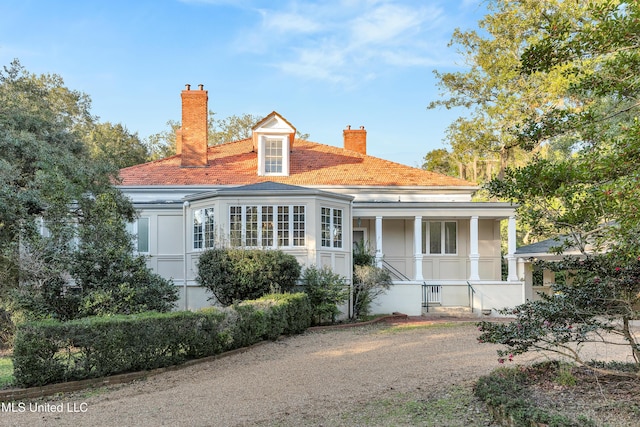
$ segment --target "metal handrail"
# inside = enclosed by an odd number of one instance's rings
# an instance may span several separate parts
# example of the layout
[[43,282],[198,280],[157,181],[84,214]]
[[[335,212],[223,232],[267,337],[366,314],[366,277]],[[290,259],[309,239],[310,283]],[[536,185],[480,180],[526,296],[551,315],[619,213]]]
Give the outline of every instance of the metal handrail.
[[384,268],[388,270],[391,274],[395,275],[398,278],[405,281],[411,281],[411,279],[409,278],[401,272],[386,261],[382,258],[382,264]]
[[474,302],[473,304],[474,299],[475,298],[473,298],[476,292],[472,285],[467,281],[468,289],[468,293],[469,303],[471,310],[472,313],[474,313]]
[[425,308],[427,313],[429,312],[429,304],[428,291],[426,282],[423,282],[422,289],[422,301],[423,299],[422,307]]

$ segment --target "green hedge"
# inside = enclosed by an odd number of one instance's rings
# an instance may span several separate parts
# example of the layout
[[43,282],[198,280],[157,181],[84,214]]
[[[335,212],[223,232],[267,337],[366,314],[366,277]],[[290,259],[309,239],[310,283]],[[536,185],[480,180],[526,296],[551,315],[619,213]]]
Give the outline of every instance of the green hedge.
[[219,354],[228,350],[247,346],[266,339],[276,339],[283,334],[302,333],[310,324],[310,308],[307,296],[301,293],[266,296],[258,300],[245,302],[228,309],[207,308],[196,312],[147,313],[125,316],[93,317],[66,322],[50,321],[31,322],[19,325],[15,337],[13,359],[16,384],[20,386],[36,386],[59,382],[98,377],[120,373],[152,369],[181,363],[187,360]]

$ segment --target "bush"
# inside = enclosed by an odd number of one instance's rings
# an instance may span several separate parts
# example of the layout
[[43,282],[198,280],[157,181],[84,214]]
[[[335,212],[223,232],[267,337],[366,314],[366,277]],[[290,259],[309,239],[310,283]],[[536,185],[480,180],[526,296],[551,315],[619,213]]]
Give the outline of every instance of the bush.
[[[595,426],[594,421],[582,416],[577,422],[561,414],[552,413],[537,407],[535,402],[531,398],[532,394],[528,387],[529,383],[528,372],[519,366],[513,368],[500,368],[495,370],[490,374],[479,379],[474,388],[475,395],[486,403],[492,411],[495,419],[505,420],[508,425],[519,427],[530,427],[544,425],[559,427],[584,427]],[[544,365],[535,366],[528,369],[544,369]]]
[[371,309],[371,305],[376,298],[386,292],[392,284],[392,280],[388,271],[383,268],[379,268],[375,266],[375,256],[364,241],[354,243],[353,258],[354,267],[353,274],[353,312],[354,318],[361,318],[370,314]]
[[300,275],[300,266],[294,256],[286,254],[278,250],[216,249],[206,250],[199,258],[197,282],[211,291],[220,304],[228,306],[241,301],[259,298],[268,293],[276,290],[286,292],[291,291]]
[[10,313],[4,309],[5,308],[0,307],[0,350],[4,347],[11,347],[13,340],[13,336],[15,332],[15,326],[11,317]]
[[105,376],[117,373],[151,369],[180,363],[190,358],[219,354],[230,345],[231,337],[226,328],[226,313],[218,310],[207,310],[198,312],[146,313],[128,316],[92,317],[67,322],[47,321],[24,323],[17,328],[13,357],[15,382],[22,386],[44,385],[49,383]]
[[391,277],[388,270],[369,265],[355,265],[354,270],[353,301],[353,310],[355,318],[360,318],[369,315],[371,310],[371,305],[376,298],[386,292],[392,285]]
[[273,301],[272,312],[278,312],[283,311],[282,316],[286,319],[285,328],[281,333],[285,335],[290,335],[302,333],[311,325],[312,317],[312,308],[307,294],[303,293],[286,293],[284,294],[274,294],[263,297],[257,301],[269,300]]
[[349,296],[349,290],[343,277],[333,272],[329,267],[325,266],[319,269],[315,266],[310,266],[304,270],[301,279],[304,292],[308,295],[312,310],[312,324],[335,323],[337,317],[340,313],[338,305],[346,302]]
[[301,333],[310,326],[312,313],[311,307],[308,296],[302,292],[293,294],[274,294],[266,295],[259,299],[244,301],[233,306],[235,314],[238,318],[233,331],[233,338],[234,348],[245,347],[256,343],[264,339],[276,340],[280,336]]
[[166,313],[151,312],[127,316],[123,315],[85,318],[66,322],[50,320],[20,324],[17,329],[13,354],[14,374],[18,386],[38,386],[56,382],[98,377],[119,373],[152,369],[181,363],[185,360],[215,355],[231,349],[247,346],[266,339],[276,339],[282,334],[301,333],[309,326],[311,316],[308,298],[305,294],[285,294],[265,297],[257,301],[246,301],[231,308],[223,309],[209,308],[194,312],[185,311]]

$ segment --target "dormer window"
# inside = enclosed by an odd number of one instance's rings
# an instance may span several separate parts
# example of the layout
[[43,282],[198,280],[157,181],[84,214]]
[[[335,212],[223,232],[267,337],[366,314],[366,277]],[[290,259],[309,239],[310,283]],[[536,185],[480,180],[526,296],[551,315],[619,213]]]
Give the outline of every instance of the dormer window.
[[264,176],[289,176],[289,138],[285,135],[263,135],[259,137],[258,156],[258,174]]
[[269,138],[265,138],[264,162],[266,175],[273,174],[283,174],[283,142],[282,138]]
[[253,129],[253,146],[258,158],[258,167],[257,174],[261,176],[288,176],[290,169],[290,154],[295,136],[295,128],[277,113],[273,112],[258,123]]

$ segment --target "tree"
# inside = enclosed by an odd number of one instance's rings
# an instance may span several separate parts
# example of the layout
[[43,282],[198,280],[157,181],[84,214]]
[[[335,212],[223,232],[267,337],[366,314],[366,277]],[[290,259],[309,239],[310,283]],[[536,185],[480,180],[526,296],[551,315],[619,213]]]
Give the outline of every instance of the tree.
[[90,127],[93,119],[89,113],[90,101],[86,95],[64,88],[62,79],[55,75],[36,76],[28,73],[16,60],[0,74],[0,263],[3,271],[2,284],[4,289],[17,287],[20,272],[18,244],[24,244],[39,237],[39,227],[44,221],[48,224],[50,241],[55,241],[62,252],[68,247],[64,245],[74,233],[73,224],[78,213],[73,207],[77,202],[90,197],[109,185],[115,171],[107,165],[96,165],[92,163],[80,133],[80,129]]
[[215,119],[214,114],[210,114],[211,119],[210,122],[210,126],[209,145],[215,145],[228,142],[251,138],[252,134],[252,128],[263,118],[259,116],[250,114],[244,114],[240,116],[234,115],[221,119]]
[[[538,158],[526,166],[507,170],[504,179],[492,181],[488,187],[493,195],[522,204],[518,211],[520,218],[540,233],[555,233],[567,235],[565,246],[574,246],[583,251],[584,260],[567,260],[556,267],[574,271],[573,284],[554,286],[555,294],[539,303],[530,302],[516,309],[516,322],[511,325],[482,325],[482,339],[505,344],[517,354],[536,347],[566,352],[568,342],[581,343],[610,334],[619,335],[630,348],[637,371],[640,367],[640,343],[629,331],[629,322],[640,317],[640,171],[640,124],[637,117],[640,86],[637,77],[640,72],[640,5],[633,0],[590,2],[588,12],[578,21],[568,20],[559,15],[550,15],[544,30],[546,36],[522,54],[522,72],[534,74],[547,74],[561,68],[575,79],[570,91],[582,104],[581,108],[559,108],[550,111],[522,128],[521,139],[533,141],[571,134],[576,142],[571,158],[551,160]],[[577,353],[568,352],[577,362],[584,363]],[[589,247],[603,254],[594,256],[588,251]]]
[[562,103],[573,104],[577,101],[568,97],[567,90],[572,80],[566,77],[561,67],[543,75],[520,74],[520,57],[528,47],[542,36],[538,30],[544,23],[549,13],[560,15],[571,21],[580,17],[584,7],[581,3],[565,2],[558,0],[531,1],[492,0],[486,3],[490,13],[479,22],[480,31],[469,31],[455,30],[451,44],[459,47],[469,70],[462,72],[435,72],[444,95],[444,99],[431,102],[428,107],[462,108],[470,110],[470,114],[460,118],[450,125],[446,139],[451,148],[450,157],[460,164],[460,177],[478,182],[486,182],[496,173],[501,176],[508,165],[521,164],[529,158],[527,151],[539,150],[541,142],[525,141],[518,137],[518,129],[534,117],[538,117]]
[[99,162],[111,163],[118,169],[146,162],[149,158],[149,148],[141,141],[136,133],[130,133],[124,125],[116,124],[106,123],[97,123],[88,130],[85,138],[92,158]]
[[451,153],[445,149],[441,148],[442,149],[435,149],[427,153],[424,157],[424,162],[422,166],[422,169],[439,173],[451,176],[462,176],[458,169],[458,166],[453,158]]
[[[553,295],[541,295],[542,300],[528,302],[512,309],[501,309],[501,314],[515,316],[515,321],[508,323],[481,322],[479,341],[502,344],[507,348],[498,350],[499,361],[512,360],[515,356],[532,350],[553,352],[573,360],[577,363],[603,373],[623,376],[640,377],[640,341],[632,331],[630,320],[638,318],[640,311],[640,257],[634,259],[624,256],[609,254],[581,259],[569,258],[551,267],[571,271],[571,284],[553,284]],[[606,365],[585,359],[580,350],[587,343],[602,343],[612,345],[628,345],[635,369],[619,369],[620,365]]]
[[[0,281],[3,293],[2,303],[11,309],[22,309],[31,317],[53,317],[65,319],[101,312],[126,312],[138,310],[144,305],[150,309],[163,309],[162,301],[175,301],[175,290],[150,275],[144,260],[132,256],[131,241],[125,230],[125,223],[134,220],[135,211],[130,202],[112,185],[117,175],[117,165],[93,159],[86,143],[86,130],[94,128],[94,119],[90,113],[90,100],[88,96],[66,88],[62,79],[55,75],[34,76],[28,72],[15,60],[0,76]],[[87,300],[97,297],[112,293],[120,308],[82,309]],[[113,294],[113,286],[141,286],[124,295]],[[155,292],[144,292],[145,286],[155,286]],[[94,282],[87,279],[88,274],[94,274]],[[142,295],[137,300],[130,295]]]
[[129,201],[118,190],[99,194],[95,201],[82,207],[83,213],[79,225],[79,240],[78,249],[74,251],[71,272],[79,291],[79,305],[78,316],[85,316],[115,314],[129,314],[150,311],[166,312],[171,310],[178,298],[177,289],[172,282],[154,273],[147,267],[145,257],[134,255],[132,236],[127,232],[124,212],[131,216],[135,214]]

